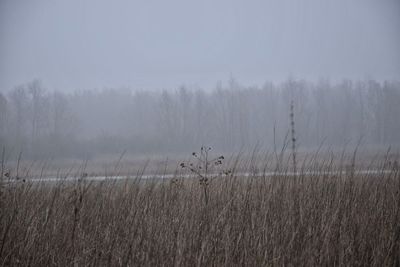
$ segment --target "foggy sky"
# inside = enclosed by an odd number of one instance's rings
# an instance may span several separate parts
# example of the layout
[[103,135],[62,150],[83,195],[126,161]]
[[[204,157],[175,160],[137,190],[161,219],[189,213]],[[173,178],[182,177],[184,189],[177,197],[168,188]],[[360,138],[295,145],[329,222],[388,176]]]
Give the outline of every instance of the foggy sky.
[[196,87],[213,87],[218,80],[226,80],[232,75],[241,82],[248,84],[261,84],[266,80],[282,80],[290,75],[298,78],[315,79],[324,77],[339,78],[351,78],[400,79],[400,1],[396,0],[238,0],[176,0],[162,1],[148,0],[144,1],[122,0],[0,0],[0,91],[7,91],[16,85],[38,78],[50,89],[69,90],[125,86],[138,89],[173,88],[183,84]]

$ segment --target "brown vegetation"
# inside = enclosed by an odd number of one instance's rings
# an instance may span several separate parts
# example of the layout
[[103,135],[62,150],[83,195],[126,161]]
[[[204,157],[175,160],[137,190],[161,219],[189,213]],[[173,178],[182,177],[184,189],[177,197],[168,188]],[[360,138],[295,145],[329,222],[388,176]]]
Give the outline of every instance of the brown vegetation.
[[[400,177],[397,165],[389,169],[387,164],[381,168],[383,172],[359,173],[353,171],[346,172],[326,166],[314,175],[305,173],[294,176],[288,172],[269,176],[251,175],[245,178],[235,174],[235,166],[228,166],[232,172],[226,172],[209,181],[206,203],[202,185],[198,178],[181,178],[179,173],[175,179],[139,179],[91,181],[84,178],[71,182],[61,180],[57,182],[4,181],[1,190],[0,239],[0,265],[61,266],[73,265],[82,266],[161,266],[283,266],[393,266],[400,264]],[[252,172],[251,166],[247,169]]]

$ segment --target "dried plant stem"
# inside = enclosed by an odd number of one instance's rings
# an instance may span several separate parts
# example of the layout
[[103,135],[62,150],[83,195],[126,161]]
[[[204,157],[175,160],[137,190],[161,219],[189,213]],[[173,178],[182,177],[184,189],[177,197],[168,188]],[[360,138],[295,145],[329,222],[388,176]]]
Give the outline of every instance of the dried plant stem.
[[292,150],[292,155],[293,171],[295,175],[297,174],[297,170],[296,153],[296,143],[295,128],[294,109],[294,102],[292,99],[290,107],[290,116],[291,132]]

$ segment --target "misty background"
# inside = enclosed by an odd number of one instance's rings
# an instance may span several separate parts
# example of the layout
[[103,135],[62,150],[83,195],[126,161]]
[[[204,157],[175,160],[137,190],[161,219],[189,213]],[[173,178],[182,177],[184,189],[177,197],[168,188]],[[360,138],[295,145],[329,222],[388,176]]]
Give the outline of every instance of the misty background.
[[241,1],[237,0],[203,1],[128,1],[84,0],[56,1],[0,0],[0,141],[8,150],[23,151],[29,157],[84,157],[108,153],[119,153],[123,150],[139,154],[147,153],[160,154],[189,152],[206,143],[222,151],[233,151],[258,144],[270,146],[283,143],[290,127],[289,117],[290,101],[294,100],[296,131],[299,147],[315,149],[323,142],[329,146],[338,147],[363,139],[363,145],[380,148],[399,144],[400,119],[400,1],[396,0],[303,0]]
[[210,91],[200,90],[191,90],[183,86],[173,91],[132,91],[128,89],[110,89],[77,91],[73,93],[50,92],[37,80],[19,86],[5,95],[0,93],[0,141],[9,151],[24,151],[24,155],[34,158],[86,158],[120,153],[125,150],[137,155],[169,155],[190,153],[205,144],[212,146],[217,151],[230,153],[257,146],[269,149],[280,149],[289,142],[290,116],[290,107],[292,100],[294,104],[295,127],[298,147],[302,149],[316,150],[322,144],[333,149],[341,149],[347,145],[353,148],[360,140],[364,148],[385,149],[391,146],[396,148],[400,143],[400,82],[379,82],[372,80],[355,81],[345,80],[339,83],[332,83],[328,80],[322,80],[316,83],[290,79],[280,84],[268,83],[261,87],[250,87],[242,85],[232,78],[227,85],[220,84]]

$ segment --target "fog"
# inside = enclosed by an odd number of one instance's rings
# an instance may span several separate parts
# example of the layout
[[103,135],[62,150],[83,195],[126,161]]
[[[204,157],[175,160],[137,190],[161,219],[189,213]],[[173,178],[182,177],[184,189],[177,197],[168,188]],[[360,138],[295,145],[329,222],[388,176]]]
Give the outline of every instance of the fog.
[[11,152],[24,151],[26,157],[38,158],[55,157],[82,157],[120,153],[125,150],[135,154],[152,154],[187,153],[204,144],[230,152],[257,145],[268,147],[285,144],[290,132],[290,109],[293,102],[297,147],[304,149],[317,149],[322,142],[331,147],[342,147],[362,140],[363,145],[376,148],[400,145],[400,84],[400,2],[396,0],[303,0],[240,1],[236,0],[172,1],[40,0],[0,0],[0,144]]
[[5,91],[19,84],[40,78],[51,89],[69,91],[109,87],[127,87],[135,89],[175,89],[182,85],[212,89],[218,81],[226,81],[232,75],[244,84],[261,85],[267,80],[282,81],[291,76],[303,79],[317,80],[323,78],[340,79],[344,78],[357,79],[368,77],[380,80],[400,78],[400,2],[396,0],[307,0],[303,1],[289,0],[250,1],[236,0],[171,1],[85,0],[52,1],[48,0],[0,0],[0,90]]
[[190,153],[206,143],[218,151],[231,153],[257,146],[272,150],[286,146],[291,138],[290,115],[293,103],[294,127],[297,148],[304,150],[316,150],[322,144],[333,149],[341,149],[347,145],[353,147],[362,140],[363,147],[378,149],[399,146],[400,82],[389,82],[379,83],[373,80],[352,81],[347,79],[339,83],[332,83],[328,80],[322,80],[316,83],[290,79],[280,84],[268,83],[261,87],[250,87],[242,85],[232,78],[227,85],[220,84],[210,91],[182,87],[173,91],[134,91],[122,89],[87,90],[73,93],[47,92],[44,86],[37,80],[18,86],[6,95],[0,94],[0,139],[1,143],[9,149],[16,151],[24,151],[24,155],[35,158],[94,158],[100,155],[118,154],[124,151],[137,155],[174,155]]

